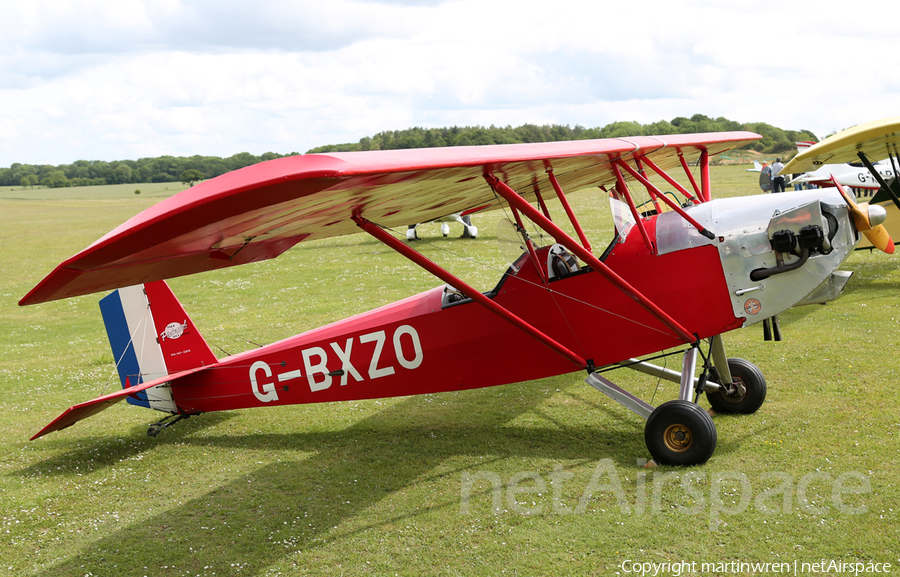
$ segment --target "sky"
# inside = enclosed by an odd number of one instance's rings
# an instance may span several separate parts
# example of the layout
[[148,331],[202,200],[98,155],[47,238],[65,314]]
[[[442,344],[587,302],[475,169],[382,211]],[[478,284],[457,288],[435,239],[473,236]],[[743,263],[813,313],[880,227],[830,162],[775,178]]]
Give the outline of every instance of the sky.
[[900,115],[900,78],[895,63],[900,46],[894,2],[729,2],[705,0],[624,2],[571,0],[252,0],[0,0],[4,23],[0,41],[0,168],[14,163],[59,165],[81,160],[119,160],[168,155],[228,156],[241,152],[303,152],[320,145],[354,142],[382,131],[424,127],[548,124],[600,127],[615,121],[653,122],[698,114],[814,132],[819,138],[859,123]]

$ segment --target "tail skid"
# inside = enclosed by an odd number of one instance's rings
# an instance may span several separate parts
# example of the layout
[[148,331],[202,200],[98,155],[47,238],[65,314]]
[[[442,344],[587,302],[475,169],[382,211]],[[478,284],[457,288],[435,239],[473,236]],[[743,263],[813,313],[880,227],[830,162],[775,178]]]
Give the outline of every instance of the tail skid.
[[216,364],[217,359],[164,280],[118,289],[100,301],[100,308],[123,389],[72,407],[34,436],[32,440],[53,431],[62,429],[93,415],[124,399],[131,404],[154,409],[174,415],[183,413],[172,399],[169,383],[178,378]]

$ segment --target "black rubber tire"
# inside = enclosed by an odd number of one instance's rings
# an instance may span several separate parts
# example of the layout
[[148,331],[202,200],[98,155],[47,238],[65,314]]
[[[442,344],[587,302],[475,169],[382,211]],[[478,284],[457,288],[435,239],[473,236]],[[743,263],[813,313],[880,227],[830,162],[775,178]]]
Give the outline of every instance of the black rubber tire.
[[729,358],[727,362],[733,379],[740,382],[745,387],[745,393],[740,396],[727,396],[720,392],[707,392],[706,396],[712,408],[718,413],[745,414],[751,414],[757,411],[765,401],[767,390],[766,382],[761,370],[753,363],[741,358]]
[[658,464],[665,465],[691,466],[705,463],[714,452],[717,442],[717,432],[712,419],[706,411],[698,405],[688,401],[674,400],[662,404],[653,411],[647,420],[645,428],[645,442],[653,458]]

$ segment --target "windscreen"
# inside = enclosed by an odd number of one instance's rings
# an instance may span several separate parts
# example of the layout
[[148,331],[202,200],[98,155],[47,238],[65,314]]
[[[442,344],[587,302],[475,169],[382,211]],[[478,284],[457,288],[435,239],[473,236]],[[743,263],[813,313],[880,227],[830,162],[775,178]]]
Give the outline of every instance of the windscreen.
[[614,190],[610,192],[609,199],[611,211],[614,221],[615,227],[621,243],[624,241],[630,231],[635,226],[635,221],[628,205],[620,195]]

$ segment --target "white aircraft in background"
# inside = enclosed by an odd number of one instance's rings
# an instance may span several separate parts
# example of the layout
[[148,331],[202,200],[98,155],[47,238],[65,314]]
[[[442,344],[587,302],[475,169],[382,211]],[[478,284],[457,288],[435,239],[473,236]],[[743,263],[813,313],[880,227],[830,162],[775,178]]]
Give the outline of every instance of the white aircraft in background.
[[[802,173],[788,182],[788,185],[809,183],[818,186],[832,186],[831,180],[832,174],[842,186],[864,190],[853,190],[858,197],[864,196],[868,197],[873,195],[881,186],[871,171],[860,160],[843,164],[823,164],[814,171]],[[871,164],[884,180],[895,176],[895,168],[899,170],[898,159],[894,157],[894,166],[888,158]],[[802,153],[816,143],[810,142],[797,142],[798,153]]]
[[[900,157],[900,116],[864,123],[831,136],[813,146],[809,143],[798,143],[799,153],[784,168],[784,173],[802,173],[806,176],[827,173],[830,181],[825,186],[853,187],[857,195],[861,193],[872,199],[859,205],[867,210],[879,205],[884,213],[883,227],[889,238],[900,232],[900,171]],[[875,243],[867,237],[857,245],[857,250],[872,247]],[[886,155],[889,159],[873,163],[871,158],[884,158]],[[830,175],[835,175],[831,182]],[[830,164],[843,162],[847,164]]]
[[[446,216],[432,222],[441,222],[441,230],[443,237],[449,236],[450,228],[448,222],[457,222],[463,225],[463,235],[459,238],[477,238],[478,232],[478,228],[471,223],[470,211],[462,214],[457,213]],[[420,223],[413,225],[409,225],[406,234],[408,241],[419,240],[417,229]]]

